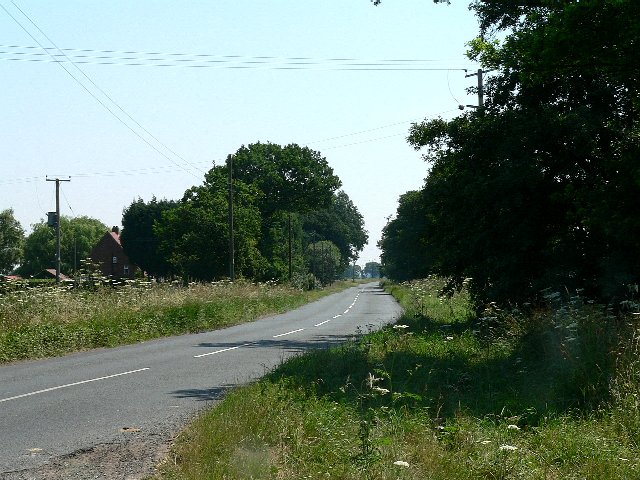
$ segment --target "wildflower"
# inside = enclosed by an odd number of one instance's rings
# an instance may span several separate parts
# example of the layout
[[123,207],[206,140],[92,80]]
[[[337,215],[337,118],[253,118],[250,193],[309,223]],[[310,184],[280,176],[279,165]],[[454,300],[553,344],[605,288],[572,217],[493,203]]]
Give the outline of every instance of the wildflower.
[[486,445],[492,442],[491,441],[491,440],[483,440],[478,443],[481,443],[482,445]]
[[408,462],[400,460],[394,462],[394,465],[405,467],[409,467],[410,466]]
[[512,430],[520,430],[520,427],[516,426],[518,425],[513,424],[509,424],[508,426],[507,424],[507,429]]
[[453,338],[455,337],[450,336],[448,336],[444,339],[448,341],[455,339]]
[[374,386],[373,385],[372,390],[377,392],[383,395],[389,393],[390,391],[388,389],[376,386]]
[[410,326],[402,324],[404,325],[394,325],[393,328],[397,330],[399,330],[409,328],[409,327]]
[[501,445],[499,448],[500,451],[515,451],[519,449],[515,446],[504,444],[506,445]]
[[380,380],[382,380],[382,378],[375,377],[372,373],[369,373],[367,379],[367,386],[368,384],[369,388],[373,388],[376,382]]

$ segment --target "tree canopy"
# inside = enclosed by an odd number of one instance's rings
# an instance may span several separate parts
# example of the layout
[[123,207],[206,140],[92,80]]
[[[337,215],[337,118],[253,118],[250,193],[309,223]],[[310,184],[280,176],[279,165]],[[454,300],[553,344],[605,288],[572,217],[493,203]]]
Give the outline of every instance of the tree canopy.
[[22,251],[24,240],[24,231],[20,223],[16,220],[12,209],[6,209],[0,212],[0,274],[9,274],[20,261],[22,257]]
[[177,202],[168,200],[157,200],[154,196],[151,201],[146,204],[140,197],[123,211],[121,240],[124,251],[133,263],[152,276],[161,277],[170,273],[171,265],[167,258],[161,254],[159,249],[161,240],[154,231],[154,225],[160,221],[163,213],[177,206]]
[[451,120],[429,120],[412,126],[408,141],[417,149],[423,148],[431,170],[422,192],[424,210],[420,227],[412,232],[402,228],[416,212],[399,211],[395,223],[388,225],[381,242],[386,272],[406,271],[394,255],[402,241],[421,245],[428,258],[417,258],[431,271],[450,276],[459,284],[471,276],[474,294],[479,303],[495,300],[514,301],[535,298],[543,287],[583,289],[590,295],[610,298],[640,280],[640,218],[637,214],[640,196],[639,132],[638,122],[640,61],[637,45],[640,40],[640,3],[632,1],[495,1],[472,2],[480,22],[481,37],[470,42],[470,55],[492,71],[486,83],[486,106]]
[[[92,249],[106,232],[111,230],[99,220],[84,216],[72,218],[61,216],[60,221],[61,241],[61,272],[69,274],[80,268],[80,261],[88,257]],[[20,275],[34,275],[48,268],[55,268],[55,255],[56,249],[55,230],[42,221],[33,226],[33,232],[25,239],[23,261],[19,269]]]

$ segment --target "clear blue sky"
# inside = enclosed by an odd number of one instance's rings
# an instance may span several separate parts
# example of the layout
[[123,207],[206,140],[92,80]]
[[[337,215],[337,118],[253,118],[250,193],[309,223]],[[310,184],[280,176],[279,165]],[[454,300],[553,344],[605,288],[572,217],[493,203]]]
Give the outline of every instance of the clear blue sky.
[[[428,68],[478,68],[464,57],[465,43],[477,35],[477,22],[464,0],[438,5],[429,0],[386,0],[377,8],[367,0],[256,0],[160,1],[0,0],[0,83],[0,210],[11,207],[26,231],[55,208],[54,185],[44,177],[71,176],[71,182],[62,184],[61,210],[64,215],[96,217],[109,226],[120,224],[123,209],[138,197],[179,199],[186,189],[201,182],[205,171],[241,146],[254,142],[297,143],[320,151],[343,182],[343,188],[364,216],[370,240],[358,263],[379,260],[378,240],[387,217],[395,213],[398,196],[422,186],[428,167],[405,141],[410,122],[440,116],[449,118],[458,114],[457,105],[477,102],[465,89],[475,84],[475,77],[465,78],[463,71],[417,70]],[[51,47],[53,42],[78,64],[64,63],[68,73],[38,46]],[[32,38],[4,9],[30,31]]]

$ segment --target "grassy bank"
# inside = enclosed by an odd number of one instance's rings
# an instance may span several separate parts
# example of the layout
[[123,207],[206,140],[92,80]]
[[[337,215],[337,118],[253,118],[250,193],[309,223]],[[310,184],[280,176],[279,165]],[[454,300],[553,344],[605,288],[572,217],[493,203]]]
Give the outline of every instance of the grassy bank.
[[98,347],[111,347],[165,336],[209,330],[253,320],[267,314],[284,312],[351,285],[351,282],[339,282],[326,289],[305,292],[288,287],[268,284],[228,283],[193,284],[185,287],[168,284],[136,282],[118,288],[101,287],[94,290],[70,289],[53,285],[9,291],[0,296],[0,363],[51,356]]
[[436,278],[390,288],[407,310],[405,316],[398,324],[336,349],[312,352],[288,361],[257,384],[231,392],[221,404],[200,418],[181,436],[158,476],[164,479],[247,478],[434,479],[640,479],[640,367],[633,315],[621,323],[604,309],[586,304],[579,299],[549,298],[557,303],[545,311],[505,313],[492,306],[479,319],[472,312],[464,292],[446,300],[435,295],[442,284]]

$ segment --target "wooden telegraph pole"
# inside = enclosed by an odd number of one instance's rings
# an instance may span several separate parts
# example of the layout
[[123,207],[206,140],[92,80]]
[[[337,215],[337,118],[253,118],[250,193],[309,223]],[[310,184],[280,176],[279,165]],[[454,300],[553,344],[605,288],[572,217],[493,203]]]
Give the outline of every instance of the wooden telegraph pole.
[[62,179],[58,178],[52,179],[46,178],[46,181],[54,181],[56,184],[56,212],[55,217],[56,239],[56,283],[60,282],[61,257],[60,226],[60,205],[59,196],[60,182],[70,182],[70,178],[66,179]]

